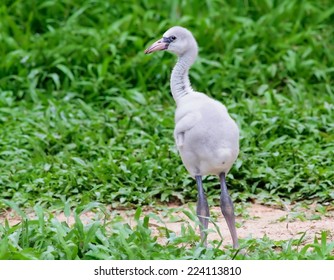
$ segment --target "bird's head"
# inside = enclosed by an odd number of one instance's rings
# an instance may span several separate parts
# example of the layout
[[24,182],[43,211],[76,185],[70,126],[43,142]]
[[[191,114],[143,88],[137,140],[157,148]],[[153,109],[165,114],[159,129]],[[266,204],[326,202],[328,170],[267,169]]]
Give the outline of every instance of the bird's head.
[[157,51],[166,50],[176,54],[176,55],[181,56],[187,53],[190,53],[196,56],[198,51],[198,47],[195,39],[190,31],[185,28],[179,26],[175,26],[167,30],[163,35],[163,37],[154,43],[148,48],[145,51],[145,55]]

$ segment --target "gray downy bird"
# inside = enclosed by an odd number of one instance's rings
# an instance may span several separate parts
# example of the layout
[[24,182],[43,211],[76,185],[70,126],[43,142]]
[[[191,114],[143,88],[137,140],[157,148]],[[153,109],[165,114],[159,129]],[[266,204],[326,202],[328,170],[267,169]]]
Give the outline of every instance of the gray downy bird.
[[183,27],[175,26],[166,31],[161,38],[144,51],[147,54],[158,51],[166,50],[177,55],[178,59],[176,64],[172,71],[170,82],[171,92],[176,103],[174,136],[176,145],[184,165],[193,178],[196,180],[198,191],[197,214],[201,227],[201,240],[206,246],[207,231],[210,214],[207,199],[203,189],[202,181],[202,177],[210,174],[219,176],[221,189],[220,202],[220,207],[228,226],[233,242],[233,248],[239,248],[235,222],[234,207],[226,186],[226,176],[238,156],[239,150],[239,129],[235,122],[230,116],[225,106],[221,103],[200,92],[194,91],[191,86],[188,73],[190,68],[197,58],[198,52],[198,48],[197,43],[191,32]]

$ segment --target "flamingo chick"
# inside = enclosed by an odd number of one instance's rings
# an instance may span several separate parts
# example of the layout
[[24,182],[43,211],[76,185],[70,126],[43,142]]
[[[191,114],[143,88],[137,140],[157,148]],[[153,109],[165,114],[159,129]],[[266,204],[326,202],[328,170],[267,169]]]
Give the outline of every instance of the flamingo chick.
[[201,226],[201,240],[206,246],[206,242],[208,223],[210,214],[207,199],[204,192],[202,184],[202,176],[211,174],[219,176],[221,189],[220,202],[220,207],[228,226],[233,242],[233,247],[238,249],[238,241],[235,224],[234,207],[226,186],[226,176],[236,159],[239,152],[239,131],[238,127],[234,121],[229,115],[226,106],[202,93],[193,90],[191,86],[188,74],[190,68],[195,61],[198,53],[198,48],[197,43],[191,32],[183,27],[175,26],[166,31],[161,39],[152,44],[145,52],[147,54],[157,51],[166,50],[176,54],[178,57],[178,61],[172,71],[170,83],[171,91],[176,104],[174,138],[180,155],[184,165],[188,171],[196,180],[198,191],[197,213]]

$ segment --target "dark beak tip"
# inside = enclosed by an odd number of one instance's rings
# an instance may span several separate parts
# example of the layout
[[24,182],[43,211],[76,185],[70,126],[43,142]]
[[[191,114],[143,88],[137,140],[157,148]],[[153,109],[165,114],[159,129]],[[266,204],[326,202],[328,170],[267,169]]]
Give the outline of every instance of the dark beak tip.
[[164,41],[160,39],[161,40],[159,40],[154,43],[144,51],[145,54],[149,54],[153,52],[165,50],[167,49],[167,45]]

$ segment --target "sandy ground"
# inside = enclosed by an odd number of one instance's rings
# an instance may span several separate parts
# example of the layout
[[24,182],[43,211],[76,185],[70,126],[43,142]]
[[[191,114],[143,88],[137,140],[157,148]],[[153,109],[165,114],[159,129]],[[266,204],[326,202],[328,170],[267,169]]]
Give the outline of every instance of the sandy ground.
[[[334,206],[329,206],[325,214],[319,214],[315,209],[315,205],[311,206],[307,209],[303,208],[289,207],[293,210],[284,210],[266,206],[259,204],[251,204],[245,207],[245,214],[236,218],[238,238],[261,238],[266,236],[273,240],[287,240],[292,238],[299,239],[304,232],[303,244],[313,242],[315,236],[319,235],[323,231],[328,231],[328,241],[334,241]],[[183,210],[187,210],[193,213],[185,206],[170,205],[157,210],[157,208],[144,210],[141,217],[154,213],[157,218],[150,217],[150,226],[154,234],[159,235],[159,229],[166,227],[177,234],[181,233],[181,226],[188,222],[191,226],[196,227],[195,222],[192,221],[185,215]],[[219,227],[224,240],[224,244],[231,244],[231,238],[226,224],[219,207],[214,207],[210,209],[214,221]],[[133,217],[135,210],[123,209],[109,209],[111,214],[111,218],[118,216],[122,217],[124,221],[132,225],[136,224]],[[0,223],[7,219],[11,225],[19,223],[21,219],[12,211],[8,211],[0,215]],[[98,217],[97,213],[87,212],[81,215],[81,219],[86,225]],[[212,229],[208,235],[209,240],[220,239],[219,235],[215,229],[213,223],[209,223],[209,229]],[[57,220],[66,221],[70,224],[74,223],[74,217],[65,218],[64,213],[56,213]],[[33,214],[29,214],[29,218],[34,218]]]
[[[328,241],[334,241],[334,211],[328,211],[325,216],[315,212],[314,206],[309,209],[305,209],[283,210],[258,204],[251,204],[246,209],[247,214],[236,218],[238,238],[261,238],[266,236],[273,240],[281,240],[298,239],[305,233],[302,244],[313,243],[314,236],[320,236],[321,231],[328,231]],[[194,222],[189,222],[189,219],[182,211],[174,210],[172,218],[164,217],[162,219],[166,227],[178,234],[181,230],[182,224],[188,221],[192,226],[196,226]],[[232,242],[227,225],[219,207],[212,207],[210,212],[216,225],[218,225],[221,233],[224,239],[224,244],[232,244]],[[213,223],[209,223],[209,228],[213,231],[209,231],[208,240],[221,239]],[[156,227],[162,224],[152,222],[152,225]],[[131,221],[131,217],[127,218]]]

